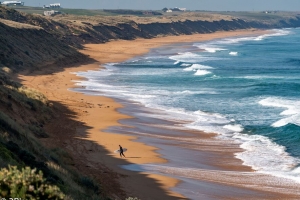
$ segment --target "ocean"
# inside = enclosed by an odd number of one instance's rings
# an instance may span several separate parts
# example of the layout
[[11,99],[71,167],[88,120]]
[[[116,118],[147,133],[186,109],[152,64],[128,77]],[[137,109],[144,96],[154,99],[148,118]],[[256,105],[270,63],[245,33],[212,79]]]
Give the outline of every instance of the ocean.
[[[183,181],[173,190],[183,194],[191,199],[200,199],[197,188],[203,186],[202,182],[196,180],[203,180],[203,169],[213,173],[221,168],[212,166],[202,160],[195,159],[201,153],[201,159],[205,159],[205,153],[202,148],[198,152],[197,148],[209,141],[201,140],[195,135],[181,135],[175,130],[198,130],[207,133],[217,133],[216,139],[225,144],[231,144],[239,147],[243,150],[233,154],[243,165],[251,167],[258,174],[274,177],[280,182],[298,185],[300,181],[300,52],[300,29],[279,29],[263,35],[225,38],[202,42],[184,43],[169,45],[154,49],[145,55],[133,58],[121,63],[107,63],[104,70],[80,72],[76,74],[87,79],[76,84],[86,88],[77,90],[88,94],[109,96],[125,104],[125,108],[119,111],[134,116],[136,121],[124,120],[120,122],[127,124],[134,124],[135,129],[112,127],[106,131],[138,136],[138,140],[159,148],[158,152],[170,162],[166,164],[127,165],[122,167],[130,170],[145,171],[175,177]],[[169,131],[159,134],[159,130],[164,128]],[[151,120],[151,125],[144,125]],[[205,199],[213,199],[205,195]]]

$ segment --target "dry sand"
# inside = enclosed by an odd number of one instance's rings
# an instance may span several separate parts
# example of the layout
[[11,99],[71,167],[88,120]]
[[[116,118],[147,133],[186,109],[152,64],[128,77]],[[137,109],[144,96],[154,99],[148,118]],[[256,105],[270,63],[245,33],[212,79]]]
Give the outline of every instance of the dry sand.
[[[110,169],[117,172],[113,178],[117,178],[121,184],[127,195],[137,196],[142,199],[173,199],[184,198],[180,195],[167,189],[173,187],[179,182],[176,179],[155,175],[133,172],[121,169],[118,165],[133,163],[163,163],[168,161],[160,157],[153,147],[134,141],[134,137],[124,135],[108,133],[101,131],[108,127],[119,125],[118,120],[131,117],[119,113],[115,110],[123,106],[113,100],[113,99],[100,96],[90,96],[68,90],[74,86],[74,80],[80,80],[72,73],[74,72],[100,69],[101,64],[112,62],[120,62],[138,55],[145,54],[152,48],[174,43],[210,40],[217,38],[243,35],[258,34],[263,31],[245,30],[246,31],[222,32],[208,34],[204,34],[177,36],[164,37],[152,39],[139,39],[132,41],[122,41],[124,40],[113,41],[103,44],[86,44],[81,52],[93,58],[96,62],[88,64],[81,64],[77,66],[69,67],[62,69],[56,66],[37,72],[20,75],[18,78],[22,80],[22,84],[37,89],[47,96],[50,101],[54,103],[54,107],[62,110],[63,114],[46,127],[53,137],[43,140],[44,144],[50,147],[60,146],[64,148],[73,155],[74,159],[71,164],[76,168],[87,174],[92,175],[96,180],[110,177],[112,173]],[[112,152],[117,149],[119,144],[129,149],[125,154],[127,158],[119,158],[118,154]],[[111,189],[107,186],[108,190],[117,191],[118,185],[111,185]],[[130,151],[130,149],[138,149],[137,153]],[[119,193],[125,195],[120,189]]]

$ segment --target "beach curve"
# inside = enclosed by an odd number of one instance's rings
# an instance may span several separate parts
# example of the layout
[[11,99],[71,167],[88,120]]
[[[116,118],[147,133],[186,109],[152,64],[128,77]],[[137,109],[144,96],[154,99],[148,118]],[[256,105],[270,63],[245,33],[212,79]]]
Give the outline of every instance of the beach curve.
[[[101,64],[124,61],[135,56],[147,53],[149,49],[158,47],[164,45],[181,42],[201,41],[224,37],[253,34],[259,34],[263,31],[246,30],[248,31],[221,32],[219,33],[184,36],[173,36],[162,38],[155,38],[150,40],[144,39],[139,39],[132,41],[113,41],[103,44],[87,44],[81,52],[98,61],[94,63],[67,68],[62,72],[54,73],[50,75],[42,75],[38,76],[29,74],[25,76],[23,75],[19,77],[24,85],[36,88],[41,91],[52,101],[58,101],[65,105],[75,112],[75,119],[91,127],[87,132],[87,137],[80,137],[80,128],[77,129],[74,139],[79,140],[88,140],[105,147],[107,151],[104,155],[100,152],[89,153],[89,150],[85,151],[83,146],[72,151],[78,144],[70,142],[69,146],[74,156],[79,153],[82,159],[83,157],[94,169],[99,163],[99,157],[104,165],[120,173],[125,174],[129,177],[121,180],[122,185],[127,193],[135,195],[142,199],[161,199],[162,197],[157,192],[160,188],[156,191],[152,192],[156,196],[149,196],[149,188],[137,183],[143,182],[146,175],[158,180],[152,184],[158,184],[166,191],[169,191],[168,198],[184,198],[179,194],[170,192],[167,188],[173,187],[178,183],[177,179],[147,174],[141,177],[134,177],[136,173],[125,171],[118,166],[124,164],[124,160],[118,159],[118,155],[112,154],[115,159],[110,159],[106,154],[116,149],[119,143],[124,146],[130,149],[139,149],[139,154],[126,159],[126,162],[138,164],[149,163],[161,163],[168,162],[155,152],[156,148],[148,146],[135,141],[134,137],[115,134],[111,134],[98,130],[103,130],[111,126],[120,126],[118,120],[131,117],[118,113],[116,109],[123,107],[110,98],[84,95],[78,92],[73,92],[67,89],[73,87],[74,81],[80,79],[72,73],[79,71],[94,70],[99,69]],[[55,65],[53,69],[55,72]]]

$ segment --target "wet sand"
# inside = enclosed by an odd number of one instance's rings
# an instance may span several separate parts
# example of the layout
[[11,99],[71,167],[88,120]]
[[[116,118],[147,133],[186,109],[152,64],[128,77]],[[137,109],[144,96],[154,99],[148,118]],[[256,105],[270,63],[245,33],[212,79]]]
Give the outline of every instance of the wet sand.
[[[244,30],[246,31],[223,32],[208,34],[203,34],[184,36],[174,36],[150,39],[139,39],[132,41],[122,41],[124,40],[113,41],[103,44],[86,44],[81,52],[93,58],[96,62],[88,64],[80,64],[77,66],[67,67],[60,71],[56,69],[61,66],[54,66],[37,72],[24,74],[19,76],[23,84],[41,91],[52,102],[56,102],[66,107],[72,113],[69,117],[76,122],[68,129],[68,133],[52,134],[56,137],[44,140],[45,144],[51,146],[51,140],[67,150],[75,159],[75,167],[80,170],[101,179],[102,174],[98,170],[104,166],[122,175],[117,175],[122,187],[128,196],[136,196],[142,199],[177,199],[184,198],[179,192],[168,190],[180,183],[180,179],[147,173],[139,173],[122,169],[119,165],[158,163],[167,163],[168,161],[159,154],[159,148],[149,145],[148,141],[137,141],[137,136],[125,134],[113,134],[106,131],[108,127],[120,127],[125,125],[120,124],[119,120],[132,119],[130,113],[123,114],[117,111],[125,106],[110,98],[99,96],[85,95],[68,89],[74,87],[74,80],[80,80],[80,77],[75,76],[74,72],[92,70],[99,70],[102,64],[117,62],[121,62],[133,57],[147,53],[149,49],[175,43],[199,41],[202,41],[225,37],[229,37],[243,35],[260,34],[264,31]],[[215,154],[211,147],[203,142],[203,155],[207,155],[211,154],[210,165],[230,171],[252,172],[251,168],[243,166],[241,161],[233,157],[233,153],[239,151],[238,147],[234,146],[227,147],[228,151],[220,151]],[[241,194],[248,193],[257,197],[270,197],[270,199],[277,197],[282,197],[287,198],[286,194],[275,193],[268,191],[256,191],[252,188],[243,187],[247,192]],[[226,175],[221,186],[218,181],[219,180],[203,178],[203,186],[208,186],[208,181],[211,184],[218,183],[216,188],[221,189],[218,193],[222,193],[222,187],[225,188],[226,182]],[[233,184],[227,191],[226,197],[233,197],[230,199],[237,199],[241,196],[236,195],[237,184]],[[120,159],[118,154],[112,152],[117,149],[119,144],[129,149],[125,155],[128,157]],[[213,140],[212,135],[208,136],[200,132],[192,133],[184,133],[191,137],[191,134],[198,134],[207,139]],[[206,169],[199,174],[212,173],[211,169]],[[227,165],[227,159],[231,159],[234,165]],[[198,192],[209,193],[204,187]],[[49,131],[56,132],[57,129],[49,127]],[[63,124],[58,119],[58,124],[62,126],[68,126]],[[219,165],[218,167],[214,160],[218,160]],[[130,149],[138,149],[138,151],[130,151]],[[55,124],[49,126],[55,126]]]
[[182,194],[191,199],[299,199],[300,195],[299,191],[300,185],[291,180],[271,176],[256,172],[247,166],[241,165],[241,161],[233,156],[235,153],[241,151],[237,143],[227,140],[216,139],[216,134],[184,129],[184,122],[170,122],[152,116],[164,115],[164,113],[159,111],[151,111],[141,106],[127,102],[121,102],[126,107],[119,109],[121,113],[128,114],[136,118],[130,119],[124,119],[119,122],[128,126],[122,128],[118,126],[108,128],[107,132],[125,134],[137,137],[137,141],[145,143],[158,148],[158,153],[168,159],[168,163],[158,164],[132,164],[122,166],[126,169],[136,171],[145,171],[149,173],[156,173],[161,174],[181,180],[178,187],[173,188],[172,190]]

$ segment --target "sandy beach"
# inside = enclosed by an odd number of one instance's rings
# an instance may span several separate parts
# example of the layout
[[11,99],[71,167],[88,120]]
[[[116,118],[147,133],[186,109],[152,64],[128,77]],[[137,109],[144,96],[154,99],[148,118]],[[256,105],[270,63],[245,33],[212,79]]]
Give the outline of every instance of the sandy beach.
[[[115,180],[104,186],[107,191],[117,193],[121,196],[135,196],[143,199],[186,199],[181,194],[168,190],[180,183],[177,179],[163,176],[136,172],[125,170],[119,167],[121,165],[130,164],[163,163],[169,162],[157,153],[156,148],[140,142],[135,141],[135,137],[122,134],[113,134],[103,131],[109,127],[114,126],[123,126],[118,120],[132,118],[132,116],[121,114],[116,110],[124,106],[110,98],[99,96],[90,96],[69,90],[75,87],[76,80],[81,80],[73,73],[78,71],[99,70],[106,63],[121,62],[133,57],[147,53],[149,49],[175,43],[202,41],[225,37],[230,37],[242,35],[260,34],[265,31],[245,30],[243,31],[221,32],[209,34],[205,34],[174,36],[149,39],[137,39],[133,41],[127,41],[123,40],[113,41],[103,44],[86,44],[81,52],[89,56],[95,62],[85,63],[80,63],[76,66],[64,67],[58,66],[54,66],[32,73],[24,73],[19,75],[18,78],[24,85],[36,89],[45,94],[55,109],[60,110],[61,114],[45,127],[51,138],[42,139],[43,143],[50,148],[60,147],[63,148],[71,154],[73,158],[68,164],[85,174],[89,175],[102,182],[111,178]],[[219,165],[228,170],[248,172],[254,171],[249,167],[243,166],[241,161],[235,158],[233,154],[237,151],[239,151],[238,147],[230,148],[223,152],[214,153],[215,159],[220,160]],[[118,154],[112,152],[117,149],[119,144],[129,149],[125,154],[127,158],[120,158]],[[266,199],[280,198],[280,194],[265,191],[264,195],[260,193],[257,195]],[[197,134],[210,140],[214,135],[201,134],[200,132],[191,134]],[[224,158],[232,160],[235,165],[229,166],[224,162]],[[249,194],[257,194],[253,188],[249,188]],[[236,193],[232,192],[233,200]],[[131,149],[139,149],[134,152]],[[282,197],[288,197],[284,193]],[[211,163],[217,163],[212,160]]]

